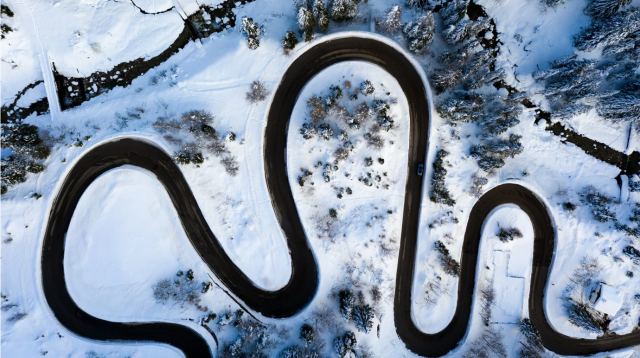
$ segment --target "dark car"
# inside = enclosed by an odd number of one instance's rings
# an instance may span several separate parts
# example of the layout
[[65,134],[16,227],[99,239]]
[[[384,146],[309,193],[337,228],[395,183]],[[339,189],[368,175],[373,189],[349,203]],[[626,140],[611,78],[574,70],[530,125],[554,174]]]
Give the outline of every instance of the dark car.
[[419,165],[418,163],[417,170],[417,174],[418,176],[422,176],[424,173],[424,165],[425,164],[421,163]]

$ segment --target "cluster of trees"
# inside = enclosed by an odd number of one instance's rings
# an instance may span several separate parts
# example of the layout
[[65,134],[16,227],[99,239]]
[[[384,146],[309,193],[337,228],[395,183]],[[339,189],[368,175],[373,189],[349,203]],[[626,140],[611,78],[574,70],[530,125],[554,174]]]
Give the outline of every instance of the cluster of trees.
[[575,55],[553,62],[549,69],[537,73],[535,77],[545,84],[544,94],[548,101],[553,116],[562,119],[595,109],[599,115],[613,123],[632,124],[636,131],[640,131],[640,75],[635,70],[640,52],[637,45],[637,33],[640,29],[640,9],[636,7],[627,7],[629,0],[592,0],[584,11],[592,17],[591,24],[574,38],[574,45],[577,50],[585,52],[601,51],[601,57],[595,58]]
[[[369,148],[380,149],[385,145],[384,133],[392,130],[396,127],[395,120],[391,110],[391,105],[394,100],[388,97],[388,92],[380,97],[376,97],[376,86],[369,80],[364,80],[357,86],[353,86],[350,81],[346,81],[340,85],[332,85],[322,94],[315,94],[307,99],[307,118],[298,130],[300,134],[306,141],[316,138],[323,141],[337,142],[337,146],[333,152],[332,160],[326,161],[319,161],[314,167],[322,169],[322,175],[325,182],[329,183],[339,169],[340,163],[348,160],[356,148],[354,143],[365,143]],[[389,185],[386,172],[378,172],[372,166],[374,160],[370,157],[370,164],[365,159],[365,167],[372,167],[357,177],[365,186],[388,189]],[[299,184],[303,185],[312,173],[306,168],[298,179]],[[337,188],[337,194],[340,198],[344,192],[351,194],[351,188]],[[385,159],[380,157],[376,160],[380,165],[384,165]],[[352,177],[350,173],[345,173],[346,178]]]
[[524,341],[519,342],[521,343],[519,353],[521,357],[530,358],[542,358],[544,353],[544,347],[541,340],[539,333],[528,318],[523,318],[520,323],[520,332],[524,338]]
[[218,158],[228,174],[234,176],[238,173],[239,165],[236,159],[227,147],[227,142],[235,141],[236,136],[232,131],[223,136],[213,127],[214,117],[211,113],[201,110],[193,110],[184,113],[180,119],[161,117],[154,123],[154,127],[163,134],[165,139],[174,144],[180,145],[181,149],[175,153],[175,158],[178,163],[183,164],[188,164],[192,163],[198,165],[204,162],[205,158],[204,153],[210,153]]
[[349,289],[343,289],[338,292],[337,298],[338,297],[339,310],[342,317],[353,324],[358,331],[365,333],[369,333],[372,329],[375,317],[375,312],[373,306],[365,299],[365,295],[360,291],[355,293]]
[[[330,20],[338,22],[344,22],[353,20],[358,14],[358,6],[361,0],[332,0],[327,4],[322,0],[308,0],[303,2],[298,8],[297,19],[298,28],[305,42],[314,38],[315,31],[324,32],[328,31]],[[283,41],[283,47],[286,51],[294,48],[297,43],[297,38],[294,32],[290,31],[285,34]]]
[[480,309],[481,307],[480,315],[482,319],[484,325],[488,327],[491,321],[492,311],[493,304],[495,300],[495,291],[493,288],[493,281],[488,281],[480,291]]
[[481,335],[470,344],[470,349],[462,355],[465,358],[507,358],[507,352],[502,341],[502,337],[500,331],[493,327],[484,330]]
[[566,300],[566,309],[569,322],[577,326],[593,332],[599,333],[606,332],[608,328],[610,320],[603,314],[595,310],[589,305],[579,300],[570,299]]
[[201,295],[210,289],[211,283],[207,281],[196,281],[192,269],[186,271],[181,270],[176,273],[175,277],[163,279],[156,283],[153,288],[153,295],[156,301],[163,304],[172,303],[181,305],[188,304],[193,305],[202,311],[204,309],[200,305]]
[[30,124],[24,123],[22,119],[10,117],[5,112],[5,107],[2,108],[1,131],[2,148],[1,165],[1,194],[6,193],[9,187],[25,181],[28,173],[38,173],[44,170],[44,162],[50,153],[50,145],[42,138],[38,127]]
[[2,20],[2,24],[0,24],[0,39],[5,39],[6,35],[7,34],[13,31],[13,28],[4,22],[6,18],[12,18],[14,15],[13,11],[6,5],[1,3],[0,8],[0,12]]

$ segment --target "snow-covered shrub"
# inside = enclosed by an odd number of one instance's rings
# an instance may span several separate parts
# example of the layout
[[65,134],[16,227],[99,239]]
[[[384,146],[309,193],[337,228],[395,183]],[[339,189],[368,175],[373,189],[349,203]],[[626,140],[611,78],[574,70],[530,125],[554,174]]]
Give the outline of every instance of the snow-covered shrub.
[[156,283],[153,288],[153,295],[156,301],[163,304],[172,303],[176,303],[182,306],[186,304],[190,304],[199,307],[200,299],[202,292],[202,282],[195,281],[192,270],[188,270],[186,274],[184,271],[178,271],[175,277],[163,279]]
[[[375,92],[375,87],[371,81],[369,80],[364,80],[360,85],[359,87],[362,94],[366,96],[371,95]],[[367,113],[369,113],[368,109],[367,108]]]
[[499,227],[499,230],[496,236],[503,242],[507,242],[512,241],[516,238],[522,238],[523,236],[520,230],[514,227]]
[[405,3],[407,7],[412,8],[423,9],[432,7],[431,1],[429,0],[406,0]]
[[505,159],[514,157],[518,154],[522,152],[521,136],[514,134],[510,134],[508,138],[504,139],[500,137],[488,140],[482,144],[472,146],[470,150],[470,155],[477,160],[479,167],[488,173],[492,173],[496,169],[502,167],[505,163]]
[[406,24],[403,29],[403,33],[407,41],[409,50],[415,53],[423,53],[433,40],[435,28],[435,23],[433,15],[430,11],[421,16],[416,20]]
[[602,18],[612,16],[622,8],[630,4],[632,0],[591,0],[585,9],[585,13],[590,16],[596,18]]
[[357,330],[366,333],[370,331],[373,326],[373,321],[375,316],[373,308],[368,304],[357,304],[353,309],[351,315],[351,320],[354,324]]
[[626,255],[635,263],[640,265],[640,250],[639,250],[634,247],[630,245],[629,245],[624,248],[623,248],[622,252]]
[[269,92],[266,88],[263,82],[255,80],[250,84],[250,89],[246,94],[246,98],[249,102],[254,103],[265,100]]
[[249,17],[243,17],[242,20],[242,32],[246,39],[249,49],[257,49],[260,44],[260,39],[263,33],[263,30],[262,26]]
[[300,331],[300,337],[304,342],[309,343],[313,342],[316,338],[316,337],[315,331],[312,326],[306,323],[305,323],[301,326]]
[[493,281],[488,281],[480,291],[480,315],[485,326],[489,326],[492,314],[492,310],[495,299],[495,292],[493,288]]
[[609,321],[603,314],[591,308],[588,304],[573,299],[569,299],[565,302],[565,306],[569,322],[577,326],[589,331],[600,333],[608,329]]
[[502,341],[502,334],[495,328],[491,327],[483,331],[480,337],[473,341],[469,344],[471,348],[463,354],[463,358],[507,358],[507,352]]
[[212,126],[215,118],[211,113],[201,110],[193,110],[184,113],[179,120],[165,117],[160,117],[153,125],[156,130],[163,135],[166,140],[181,147],[175,154],[176,161],[181,164],[194,164],[198,165],[204,162],[206,152],[219,158],[226,171],[231,175],[236,175],[239,168],[237,161],[228,148],[224,138],[232,139],[235,138],[235,134],[231,135],[220,136],[217,130]]
[[527,358],[542,358],[544,353],[544,347],[541,340],[539,333],[528,318],[523,318],[520,322],[520,332],[525,340],[520,342],[521,346],[519,351],[520,357]]
[[391,34],[397,33],[401,30],[402,26],[402,22],[401,18],[402,14],[401,6],[395,5],[389,9],[382,19],[377,23],[378,27],[384,32]]
[[454,276],[458,276],[460,272],[460,264],[456,260],[451,257],[450,253],[445,244],[441,241],[437,240],[434,244],[435,249],[439,254],[440,263],[445,273]]
[[309,41],[313,38],[315,23],[315,19],[312,12],[305,6],[301,6],[298,11],[297,20],[299,29],[303,35],[304,41]]
[[316,21],[318,27],[321,32],[327,32],[329,25],[329,13],[325,4],[324,0],[314,0],[312,8],[312,13]]
[[425,288],[424,296],[425,302],[429,305],[435,305],[439,299],[442,295],[447,293],[446,287],[442,285],[442,277],[438,275],[433,279],[428,281]]
[[560,4],[564,3],[565,0],[540,0],[542,4],[548,7],[553,8],[559,5]]
[[217,324],[220,327],[226,326],[230,329],[234,329],[233,341],[221,342],[221,348],[222,356],[227,357],[267,357],[276,344],[276,340],[271,334],[274,330],[274,326],[268,326],[244,314],[243,310],[238,310],[233,313],[229,312],[220,315]]
[[361,0],[332,0],[330,7],[330,15],[332,20],[340,22],[343,21],[348,21],[353,19],[357,16],[358,12],[358,5]]
[[288,346],[280,352],[277,356],[277,358],[320,358],[320,353],[314,349],[306,346]]
[[588,186],[583,189],[580,194],[582,203],[589,207],[594,219],[602,223],[612,221],[616,219],[615,213],[610,208],[610,206],[613,202],[613,198],[607,196],[597,191],[596,187]]
[[3,21],[0,25],[0,39],[5,39],[6,35],[14,30],[12,27],[6,23],[6,18],[10,18],[14,16],[14,14],[12,10],[6,5],[1,3],[0,8],[1,16]]
[[488,179],[487,178],[480,175],[474,173],[474,174],[471,179],[471,184],[469,189],[468,192],[475,197],[478,198],[482,195],[483,190],[484,186],[488,183]]
[[451,206],[455,205],[455,200],[452,199],[445,182],[447,171],[444,165],[444,159],[449,153],[443,149],[439,149],[436,154],[436,158],[433,164],[433,171],[431,179],[431,183],[430,200],[436,203],[440,203],[446,205]]
[[287,31],[284,36],[282,42],[282,46],[286,54],[290,51],[295,48],[295,47],[298,43],[298,39],[294,31]]
[[[301,174],[299,174],[297,178],[298,183],[302,188],[312,175],[312,172],[309,170],[305,168],[300,168]],[[311,182],[311,185],[313,185],[313,182]]]
[[350,331],[346,331],[343,335],[339,336],[334,339],[334,345],[333,345],[335,353],[337,353],[340,358],[348,357],[354,355],[355,357],[355,347],[357,343],[356,337],[354,333]]
[[2,146],[1,169],[1,194],[6,193],[9,188],[14,185],[25,181],[28,173],[38,173],[44,170],[44,160],[50,155],[50,145],[44,141],[38,128],[33,125],[24,123],[20,120],[9,120],[5,115],[3,106],[1,133]]

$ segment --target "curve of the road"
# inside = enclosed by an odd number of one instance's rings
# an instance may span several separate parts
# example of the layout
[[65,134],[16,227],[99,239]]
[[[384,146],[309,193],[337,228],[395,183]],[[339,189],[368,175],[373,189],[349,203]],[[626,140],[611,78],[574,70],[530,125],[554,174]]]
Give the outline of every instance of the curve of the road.
[[190,241],[201,257],[226,288],[251,309],[269,317],[284,318],[296,314],[310,303],[318,287],[318,267],[306,237],[293,197],[287,173],[286,150],[288,126],[295,103],[304,86],[316,74],[331,65],[343,61],[360,60],[378,65],[394,76],[401,86],[409,104],[410,128],[406,189],[395,292],[394,316],[397,333],[411,351],[422,356],[442,356],[459,346],[467,331],[471,311],[482,226],[489,213],[499,205],[516,204],[530,217],[534,230],[533,266],[529,302],[530,319],[539,332],[543,345],[553,352],[566,355],[582,355],[618,349],[640,344],[640,332],[589,339],[572,338],[556,331],[547,320],[544,308],[545,291],[553,258],[556,235],[553,223],[546,206],[533,192],[518,184],[503,184],[491,190],[481,197],[471,210],[463,243],[457,307],[452,320],[441,332],[429,335],[419,330],[411,318],[411,297],[424,179],[416,174],[417,163],[425,163],[428,148],[429,108],[426,88],[419,71],[400,50],[384,42],[370,37],[354,35],[318,43],[304,52],[288,67],[274,95],[266,123],[264,143],[265,178],[273,206],[291,255],[292,273],[287,284],[277,291],[266,291],[258,287],[234,264],[208,226],[184,177],[170,156],[154,145],[137,139],[120,139],[97,146],[81,157],[67,175],[52,204],[43,242],[41,261],[42,285],[46,300],[57,319],[72,332],[90,339],[124,341],[155,341],[175,346],[189,357],[211,356],[212,352],[206,341],[196,331],[178,324],[154,322],[146,323],[124,323],[107,321],[90,315],[77,305],[67,289],[63,264],[66,234],[73,214],[81,195],[97,177],[109,170],[124,165],[138,166],[154,173],[167,191]]

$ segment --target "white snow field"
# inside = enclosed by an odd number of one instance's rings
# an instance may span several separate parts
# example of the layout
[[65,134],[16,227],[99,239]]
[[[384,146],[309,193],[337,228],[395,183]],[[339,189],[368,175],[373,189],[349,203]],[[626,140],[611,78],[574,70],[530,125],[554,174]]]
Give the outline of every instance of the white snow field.
[[[212,125],[223,139],[234,133],[236,139],[223,141],[239,168],[236,175],[229,174],[219,156],[205,152],[202,164],[179,164],[207,222],[229,256],[258,287],[274,291],[286,285],[292,270],[289,252],[274,213],[264,177],[263,134],[271,97],[288,65],[300,53],[319,41],[357,31],[401,47],[397,37],[381,34],[374,24],[391,6],[405,1],[371,0],[360,5],[358,18],[351,23],[332,23],[328,34],[319,34],[310,42],[302,41],[287,55],[280,45],[285,31],[297,31],[297,5],[288,0],[256,1],[233,9],[238,19],[236,27],[190,43],[165,62],[134,80],[130,86],[117,88],[57,114],[30,115],[25,122],[38,126],[52,145],[44,170],[11,187],[1,198],[2,357],[179,357],[181,351],[159,343],[103,342],[82,338],[63,327],[55,318],[43,296],[40,260],[43,234],[53,200],[69,169],[94,146],[122,137],[136,137],[153,143],[172,155],[194,137],[186,130],[162,131],[157,123],[170,119],[180,120],[188,110],[206,111],[213,115]],[[299,344],[300,325],[311,322],[322,327],[316,332],[324,343],[320,356],[333,355],[333,338],[347,330],[355,331],[359,353],[382,357],[413,357],[395,332],[393,302],[404,197],[409,130],[407,101],[395,79],[377,66],[362,62],[345,62],[329,67],[311,80],[299,96],[288,129],[286,163],[293,196],[319,268],[320,283],[313,301],[300,313],[288,319],[269,319],[256,314],[269,334],[262,352],[275,357],[290,345]],[[231,299],[189,242],[167,193],[151,172],[126,165],[109,171],[92,183],[81,198],[66,236],[65,273],[70,294],[81,308],[95,317],[120,322],[162,321],[184,324],[200,333],[221,357],[246,334],[229,317],[242,308]],[[640,200],[640,193],[615,182],[620,169],[590,156],[535,124],[535,110],[524,108],[511,132],[522,136],[522,152],[486,178],[481,193],[507,181],[520,184],[534,191],[548,207],[558,236],[545,299],[546,317],[557,331],[575,337],[595,338],[601,334],[570,322],[566,307],[568,296],[581,295],[575,278],[588,265],[593,279],[613,287],[621,293],[622,307],[611,319],[609,330],[621,335],[638,329],[640,314],[640,265],[620,253],[622,248],[639,242],[625,233],[595,219],[579,192],[589,186],[612,199],[610,205],[617,214],[627,218]],[[87,76],[97,71],[107,71],[120,62],[156,56],[173,42],[184,26],[180,11],[221,2],[212,0],[135,0],[135,4],[148,13],[176,8],[158,15],[145,15],[129,1],[85,0],[80,1],[4,0],[16,15],[10,19],[14,31],[0,41],[3,106],[12,102],[16,93],[29,84],[44,79],[42,62],[50,61],[65,76]],[[431,108],[428,161],[425,170],[425,190],[430,190],[436,150],[447,149],[445,184],[456,204],[452,206],[432,202],[427,191],[423,197],[413,288],[412,319],[423,332],[437,333],[450,322],[456,307],[458,278],[444,271],[434,243],[443,241],[454,259],[459,260],[468,215],[478,198],[469,192],[474,175],[483,173],[468,152],[480,135],[474,126],[453,126]],[[494,289],[490,328],[498,333],[507,357],[518,357],[521,345],[520,321],[527,316],[533,242],[532,224],[519,208],[506,204],[494,210],[483,226],[472,314],[464,341],[448,357],[465,356],[487,330],[482,319],[482,289]],[[506,82],[523,91],[537,103],[544,103],[543,86],[532,74],[553,61],[574,53],[572,38],[592,20],[582,12],[585,0],[566,0],[552,9],[528,0],[478,1],[495,21],[501,42],[496,65],[505,69]],[[384,134],[384,148],[369,147],[361,132],[349,133],[354,150],[325,183],[322,173],[324,163],[331,160],[340,140],[304,139],[299,131],[308,118],[307,98],[327,93],[329,85],[356,86],[368,78],[376,88],[372,98],[388,100],[395,127]],[[640,150],[640,134],[606,121],[594,109],[564,121],[575,131],[625,153]],[[361,332],[339,314],[337,296],[345,287],[362,294],[376,308],[372,331]],[[158,287],[163,280],[183,280],[191,269],[195,279],[185,285],[197,295],[193,302],[159,298]],[[241,17],[251,17],[264,27],[264,35],[257,50],[248,49],[240,27]],[[251,104],[245,96],[253,80],[263,81],[269,93],[265,99]],[[48,95],[40,83],[20,98],[19,106],[25,106]],[[432,53],[415,56],[406,52],[425,72],[434,66]],[[505,243],[497,237],[500,228],[517,228],[523,235]],[[640,357],[636,346],[597,357]],[[368,172],[381,177],[379,185],[367,186],[357,179]],[[298,185],[302,168],[310,169],[312,185]],[[479,90],[491,95],[506,96],[506,91],[487,86]],[[208,324],[199,325],[211,313],[217,314]],[[412,17],[412,10],[404,10],[403,19]],[[199,284],[214,283],[202,292]],[[353,193],[336,195],[348,187]],[[432,46],[443,46],[438,37]]]

